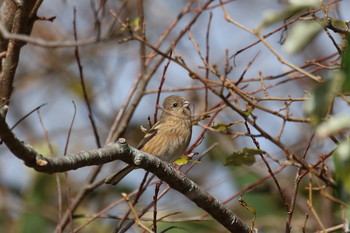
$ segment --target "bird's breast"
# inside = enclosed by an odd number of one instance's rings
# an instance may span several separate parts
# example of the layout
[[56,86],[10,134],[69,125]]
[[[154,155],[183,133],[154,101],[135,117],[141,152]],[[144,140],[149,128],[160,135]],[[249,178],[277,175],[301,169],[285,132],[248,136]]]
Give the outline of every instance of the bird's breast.
[[185,151],[189,144],[191,139],[192,129],[191,120],[179,120],[175,121],[170,121],[162,124],[166,127],[159,127],[156,135],[148,142],[144,146],[141,150],[143,151],[161,158],[162,159],[169,162],[173,162],[179,158]]

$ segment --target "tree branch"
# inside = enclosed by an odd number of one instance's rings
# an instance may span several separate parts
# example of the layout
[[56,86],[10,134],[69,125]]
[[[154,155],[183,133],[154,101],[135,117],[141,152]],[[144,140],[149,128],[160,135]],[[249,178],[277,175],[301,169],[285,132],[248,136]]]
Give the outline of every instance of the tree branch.
[[[13,39],[7,38],[3,34],[0,38],[1,51],[6,48],[6,56],[1,59],[0,86],[0,103],[4,104],[8,104],[13,90],[13,84],[15,72],[17,68],[19,58],[20,50],[24,43]],[[32,0],[27,1],[23,1],[15,2],[16,7],[11,3],[1,4],[1,12],[5,12],[8,11],[12,13],[6,16],[8,17],[2,17],[0,21],[0,25],[6,30],[6,28],[3,24],[10,28],[12,33],[30,34],[31,30],[36,18],[29,18],[29,15],[33,9],[34,4],[35,5],[36,1]],[[3,23],[2,20],[8,21]],[[37,14],[34,11],[33,14]]]
[[67,171],[93,165],[98,165],[117,160],[121,160],[127,163],[144,169],[151,172],[167,183],[172,188],[180,192],[199,207],[207,212],[227,229],[231,232],[244,233],[250,232],[249,227],[244,224],[235,214],[228,209],[218,200],[205,191],[181,172],[155,156],[142,152],[128,145],[125,139],[120,138],[117,142],[108,144],[103,148],[88,151],[84,151],[74,154],[51,158],[47,158],[35,151],[30,145],[26,144],[18,139],[11,130],[5,121],[5,115],[7,107],[0,108],[0,137],[12,153],[24,162],[28,166],[40,172],[51,173]]

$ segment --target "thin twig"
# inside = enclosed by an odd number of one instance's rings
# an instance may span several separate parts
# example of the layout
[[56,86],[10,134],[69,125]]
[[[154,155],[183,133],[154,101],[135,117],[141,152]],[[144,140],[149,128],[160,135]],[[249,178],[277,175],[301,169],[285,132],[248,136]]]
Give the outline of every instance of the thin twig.
[[[154,123],[157,122],[157,116],[158,110],[157,106],[159,106],[160,97],[161,91],[162,93],[162,88],[165,81],[165,76],[171,61],[171,60],[168,59],[167,63],[164,67],[162,77],[158,88],[156,104],[154,116]],[[171,50],[169,55],[170,57],[172,56],[172,52]]]
[[249,60],[249,62],[245,69],[238,80],[235,83],[235,84],[237,87],[239,83],[240,84],[244,77],[244,76],[249,69],[252,65],[260,53],[260,51],[257,53],[256,54],[250,62]]
[[124,198],[128,205],[133,215],[134,215],[136,224],[143,229],[150,233],[154,233],[151,229],[147,228],[148,227],[144,225],[139,218],[137,213],[130,201],[130,200],[129,196],[125,193],[123,193],[121,194],[123,198]]
[[312,204],[313,202],[313,196],[312,191],[313,191],[311,178],[310,176],[308,189],[309,191],[309,199],[307,201],[307,205],[310,210],[315,218],[317,222],[320,226],[323,231],[325,231],[325,228],[320,218]]
[[42,107],[46,105],[48,103],[43,103],[45,104],[42,104],[32,110],[18,120],[11,128],[12,131],[17,125],[29,116],[34,112],[38,110]]
[[[213,15],[210,11],[209,18],[207,26],[206,41],[206,56],[205,58],[206,64],[209,64],[210,52],[210,45],[209,47],[210,41],[209,42],[210,36],[210,28]],[[205,105],[204,110],[207,111],[208,107],[208,88],[205,88]],[[206,70],[205,77],[208,81],[209,78],[209,69],[206,65]],[[207,86],[208,84],[209,83],[204,84]]]
[[273,53],[280,62],[288,66],[294,70],[295,70],[316,81],[320,82],[324,80],[319,76],[315,76],[308,72],[289,62],[280,55],[265,39],[258,31],[254,30],[252,30],[242,25],[236,21],[231,18],[228,13],[221,0],[219,1],[222,5],[222,9],[224,13],[224,18],[229,22],[252,34],[257,36],[262,43]]
[[[147,171],[144,176],[141,182],[140,183],[139,187],[137,191],[134,199],[132,204],[134,207],[137,203],[139,199],[146,190],[146,189],[149,185],[154,176],[151,176],[149,180],[148,178],[148,182],[147,179],[149,172]],[[127,220],[130,213],[130,208],[124,215],[122,219],[119,221],[118,225],[114,230],[115,233],[119,232],[119,231],[123,225],[126,220]]]
[[[289,211],[287,211],[286,231],[286,233],[288,233],[291,231],[292,227],[291,223],[294,210],[297,199],[298,192],[299,186],[301,180],[300,176],[301,172],[302,169],[299,167],[296,172],[296,175],[294,181],[294,185],[292,197],[290,203],[290,207]],[[305,150],[301,158],[303,160],[305,160],[307,154],[311,146],[311,142],[312,142],[314,138],[314,133],[310,138]]]
[[[71,192],[70,191],[70,187],[68,184],[66,187],[66,193],[67,203],[68,209],[67,207],[67,212],[69,215],[69,223],[71,227],[71,232],[75,231],[74,230],[73,221],[73,216],[72,218],[73,213]],[[73,125],[75,121],[76,113],[76,106],[74,101],[72,101],[74,109],[74,111],[71,123],[68,131],[66,143],[64,151],[64,155],[66,155],[67,154],[70,137],[72,131]],[[65,174],[66,181],[68,181],[68,172],[63,173]],[[61,228],[61,221],[59,221],[59,225],[58,226],[60,230]]]
[[156,184],[155,189],[155,193],[153,197],[154,206],[153,213],[153,229],[155,233],[157,233],[157,210],[158,196],[160,187],[162,183],[162,181],[158,181]]
[[[74,50],[74,53],[77,63],[81,85],[82,87],[84,100],[89,114],[88,113],[89,118],[94,134],[97,146],[100,148],[101,147],[100,138],[97,129],[93,114],[93,113],[89,97],[87,91],[84,79],[83,68],[80,59],[78,46],[76,46]],[[74,33],[74,37],[77,42],[78,39],[77,35],[76,18],[76,9],[74,6],[74,18],[73,23]]]
[[[35,108],[25,115],[18,120],[11,128],[12,131],[16,126],[20,124],[20,122],[21,122],[29,116],[36,111],[37,111],[42,107],[46,105],[46,103],[42,104]],[[0,145],[2,144],[2,140],[0,138]]]
[[51,48],[73,47],[82,46],[96,43],[103,40],[107,39],[112,33],[110,32],[98,37],[94,36],[87,39],[81,40],[73,40],[49,41],[43,39],[25,35],[24,34],[12,33],[8,32],[7,30],[1,22],[0,25],[0,32],[2,36],[6,39],[12,39],[26,42],[27,43],[42,47]]
[[[271,168],[269,164],[266,160],[263,154],[259,154],[262,160],[267,168],[269,173],[271,176],[279,192],[282,200],[285,207],[286,211],[289,211],[289,207],[285,194]],[[257,149],[261,149],[259,143],[254,136],[251,136],[251,138]],[[248,124],[245,120],[245,125],[249,135],[251,132]]]

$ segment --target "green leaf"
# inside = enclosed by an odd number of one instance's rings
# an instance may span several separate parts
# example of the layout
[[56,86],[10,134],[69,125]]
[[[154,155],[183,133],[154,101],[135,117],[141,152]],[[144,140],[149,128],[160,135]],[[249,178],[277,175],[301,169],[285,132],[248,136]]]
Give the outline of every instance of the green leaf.
[[303,49],[322,31],[323,27],[321,24],[315,21],[301,21],[296,23],[292,26],[292,27],[290,32],[286,40],[284,45],[284,49],[290,54],[294,54],[299,52]]
[[137,17],[131,22],[130,23],[129,18],[127,22],[126,21],[126,26],[123,26],[119,29],[122,31],[127,31],[125,30],[130,29],[136,32],[136,31],[140,30],[140,19],[141,18]]
[[[334,161],[336,178],[337,182],[341,188],[341,192],[342,192],[340,196],[344,198],[345,197],[349,198],[350,196],[350,172],[349,174],[350,168],[350,139],[339,144],[334,154]],[[350,200],[343,200],[344,202],[348,202]]]
[[296,7],[302,7],[306,8],[317,7],[319,2],[319,0],[290,0],[289,2],[291,6]]
[[133,29],[133,31],[138,31],[140,28],[140,19],[141,18],[137,17],[132,21],[131,25]]
[[349,35],[346,39],[346,43],[345,48],[343,51],[341,63],[341,67],[343,72],[344,72],[345,78],[344,82],[342,86],[342,91],[345,92],[350,92],[350,45],[350,37]]
[[[350,36],[347,37],[346,45],[343,51],[341,63],[341,69],[337,71],[332,73],[331,77],[325,82],[317,86],[313,91],[311,98],[305,102],[304,107],[304,111],[306,115],[310,117],[311,123],[315,125],[318,125],[326,115],[333,101],[335,96],[341,93],[345,93],[346,94],[350,93]],[[321,131],[321,134],[324,134],[324,127]]]
[[250,106],[245,110],[243,112],[246,116],[250,116],[252,112],[253,112],[255,108],[251,106]]
[[318,5],[318,0],[290,0],[290,3],[286,8],[281,11],[269,11],[264,13],[264,20],[262,24],[257,28],[257,31],[260,31],[265,28],[276,23],[284,20],[291,17],[296,14],[305,10],[312,8],[316,8]]
[[304,111],[307,116],[310,117],[311,123],[315,125],[318,125],[326,115],[332,102],[333,102],[334,98],[340,91],[342,87],[345,77],[343,72],[339,71],[338,72],[334,72],[332,77],[327,81],[316,86],[312,93],[311,97],[305,102],[304,107]]
[[232,123],[221,123],[213,122],[211,125],[212,128],[219,130],[226,130],[233,126],[234,125],[239,123],[243,123],[243,121],[236,121]]
[[265,153],[265,151],[259,149],[251,148],[245,148],[241,151],[237,151],[232,154],[226,158],[226,160],[224,164],[226,166],[239,166],[243,164],[246,165],[251,165],[255,163],[255,155]]
[[350,206],[348,205],[346,206],[345,207],[344,214],[348,221],[350,218]]
[[338,29],[347,30],[349,29],[348,24],[344,21],[333,18],[329,18],[331,25],[337,28]]
[[350,128],[350,116],[346,115],[338,115],[336,116],[332,116],[327,120],[323,122],[317,127],[316,132],[319,137],[326,137],[334,134],[346,129]]

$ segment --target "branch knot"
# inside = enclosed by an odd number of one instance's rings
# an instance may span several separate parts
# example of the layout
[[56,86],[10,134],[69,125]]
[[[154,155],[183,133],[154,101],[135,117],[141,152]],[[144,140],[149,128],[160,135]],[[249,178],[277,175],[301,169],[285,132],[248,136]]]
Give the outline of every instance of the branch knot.
[[145,156],[141,154],[140,154],[136,156],[135,156],[134,160],[134,164],[137,166],[138,166],[145,160]]

